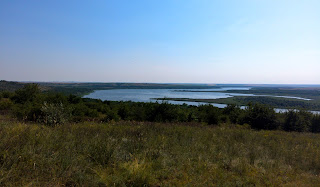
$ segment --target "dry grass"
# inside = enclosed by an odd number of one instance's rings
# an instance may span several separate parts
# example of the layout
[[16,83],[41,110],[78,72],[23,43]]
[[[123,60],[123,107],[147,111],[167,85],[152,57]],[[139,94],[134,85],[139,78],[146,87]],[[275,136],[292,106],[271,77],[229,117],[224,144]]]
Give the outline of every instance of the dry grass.
[[229,125],[223,125],[215,127],[196,125],[125,122],[102,124],[93,123],[71,124],[52,128],[34,124],[24,124],[10,121],[0,120],[0,186],[49,186],[53,185],[66,186],[125,186],[186,186],[206,186],[211,185],[234,186],[277,186],[281,185],[298,186],[311,186],[320,184],[320,135],[316,134],[291,133],[276,131],[256,131]]

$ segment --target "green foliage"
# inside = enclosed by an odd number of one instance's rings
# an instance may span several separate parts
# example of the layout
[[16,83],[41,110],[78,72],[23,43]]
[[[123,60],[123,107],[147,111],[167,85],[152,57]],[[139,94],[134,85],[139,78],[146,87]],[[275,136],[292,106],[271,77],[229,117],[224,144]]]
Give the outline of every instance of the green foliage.
[[241,116],[243,112],[239,106],[233,104],[232,104],[227,105],[223,110],[223,114],[227,115],[228,117],[229,115],[229,118],[231,122],[231,123],[235,124],[239,124],[240,122]]
[[263,129],[270,130],[277,129],[278,125],[276,117],[276,114],[273,108],[265,105],[259,104],[258,103],[252,104],[250,103],[246,109],[243,123],[248,123],[252,128],[257,129]]
[[311,130],[311,132],[318,133],[320,133],[320,115],[315,115],[314,117],[313,115]]
[[35,122],[38,121],[42,113],[41,110],[41,105],[39,104],[34,104],[27,102],[29,103],[22,104],[18,104],[14,105],[13,110],[13,114],[18,118],[16,119],[27,121],[31,121]]
[[26,84],[22,83],[14,82],[10,81],[0,80],[0,92],[2,91],[6,91],[11,92],[16,91],[16,90],[21,88]]
[[72,122],[93,121],[105,122],[122,120],[133,121],[164,122],[199,122],[211,125],[216,125],[221,123],[244,124],[249,124],[251,128],[259,130],[264,129],[270,130],[277,129],[283,129],[288,131],[311,132],[319,132],[318,118],[309,113],[301,111],[297,114],[293,112],[293,114],[276,114],[272,107],[260,104],[251,104],[244,110],[235,105],[228,105],[225,109],[220,109],[210,105],[192,106],[186,105],[174,105],[166,102],[158,103],[117,102],[115,101],[104,101],[93,99],[83,98],[73,95],[65,95],[61,93],[46,93],[40,92],[39,86],[35,84],[27,84],[22,88],[13,93],[8,91],[8,93],[2,92],[0,103],[0,110],[6,110],[6,113],[12,113],[18,120],[31,121],[35,122],[40,121],[48,125],[53,125],[62,124],[68,121]]
[[126,105],[121,105],[119,109],[118,110],[118,114],[120,117],[120,118],[124,120],[128,120],[128,119],[130,115],[130,110],[128,106]]
[[22,88],[16,91],[14,96],[13,99],[16,103],[22,104],[28,102],[33,102],[36,97],[40,92],[40,90],[39,85],[35,84],[27,84]]
[[12,108],[13,104],[13,103],[10,99],[4,98],[1,99],[0,97],[0,110],[10,110]]
[[68,109],[64,107],[65,106],[61,103],[49,103],[45,102],[41,108],[42,115],[41,118],[41,122],[42,122],[47,125],[52,126],[64,124],[69,121],[70,117],[70,113]]
[[74,95],[69,95],[67,99],[68,101],[68,103],[73,104],[78,104],[82,102],[81,98]]
[[200,117],[201,121],[205,122],[210,125],[217,125],[219,123],[219,119],[220,113],[219,109],[211,105],[203,105],[199,106]]
[[[299,111],[298,111],[291,110],[286,113],[286,118],[283,129],[287,131],[307,132],[310,130],[312,121],[312,114],[309,112],[301,110]],[[315,129],[317,128],[315,127],[314,127]]]
[[158,103],[151,105],[150,109],[146,111],[147,113],[147,119],[148,121],[163,122],[170,122],[177,121],[179,115],[178,114],[178,110],[176,106],[168,103],[167,102],[163,102],[159,104]]
[[119,115],[113,110],[109,109],[108,109],[104,112],[105,116],[105,117],[101,120],[105,122],[114,121],[119,121],[121,119]]
[[254,103],[259,103],[268,105],[279,108],[290,108],[301,109],[316,110],[320,110],[320,102],[318,101],[312,100],[310,101],[293,99],[283,98],[272,97],[256,96],[258,97],[250,96],[246,97],[244,96],[241,96],[233,98],[234,102],[240,103],[244,105],[246,105],[251,102]]
[[5,91],[4,91],[0,93],[0,98],[12,98],[14,94],[13,92]]

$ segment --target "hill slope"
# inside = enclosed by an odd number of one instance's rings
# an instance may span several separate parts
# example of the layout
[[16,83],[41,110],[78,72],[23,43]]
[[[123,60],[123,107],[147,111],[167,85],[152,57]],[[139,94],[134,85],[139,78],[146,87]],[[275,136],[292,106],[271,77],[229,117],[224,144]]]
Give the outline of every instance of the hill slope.
[[248,186],[252,185],[265,186],[294,185],[303,186],[319,184],[320,162],[320,135],[316,134],[291,133],[275,131],[254,131],[237,127],[227,126],[213,127],[196,124],[170,124],[123,122],[103,124],[90,123],[72,124],[55,127],[47,127],[36,124],[23,124],[9,121],[2,116],[0,123],[0,186],[8,186],[37,185],[42,186],[61,185],[82,185],[87,186],[110,185],[161,186],[165,185],[180,186],[190,185],[195,186],[226,185],[231,186]]

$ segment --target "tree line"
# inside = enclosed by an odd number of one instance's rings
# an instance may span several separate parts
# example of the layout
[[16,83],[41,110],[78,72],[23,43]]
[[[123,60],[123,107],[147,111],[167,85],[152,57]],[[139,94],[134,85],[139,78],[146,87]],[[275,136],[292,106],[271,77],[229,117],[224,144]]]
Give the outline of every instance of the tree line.
[[190,106],[185,104],[181,105],[174,105],[166,102],[156,103],[104,101],[96,99],[81,98],[72,94],[68,95],[61,93],[41,92],[38,84],[26,84],[23,88],[19,89],[14,92],[4,91],[0,92],[0,111],[4,114],[11,115],[19,120],[33,122],[44,123],[42,124],[53,126],[70,122],[97,121],[104,122],[124,120],[139,121],[162,122],[196,122],[211,125],[215,125],[223,123],[227,123],[250,126],[252,129],[279,130],[303,132],[312,132],[316,133],[320,132],[320,116],[303,110],[296,111],[290,110],[285,113],[276,113],[272,107],[259,103],[249,103],[246,109],[242,109],[238,106],[234,105],[228,105],[225,109],[220,109],[211,105]]

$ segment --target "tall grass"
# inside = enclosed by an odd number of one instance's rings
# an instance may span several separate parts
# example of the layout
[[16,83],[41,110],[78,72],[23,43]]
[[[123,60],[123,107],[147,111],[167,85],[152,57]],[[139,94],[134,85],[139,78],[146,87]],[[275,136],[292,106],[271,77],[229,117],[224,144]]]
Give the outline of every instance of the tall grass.
[[221,125],[217,127],[203,126],[199,124],[147,123],[127,122],[107,123],[103,124],[91,123],[72,124],[54,127],[48,127],[35,124],[26,124],[4,120],[0,120],[0,185],[19,186],[25,185],[38,186],[64,185],[69,186],[145,186],[182,186],[186,185],[195,186],[221,185],[228,186],[248,186],[261,185],[266,186],[289,185],[318,185],[320,181],[320,135],[304,133],[290,133],[278,131],[255,131],[231,125]]

